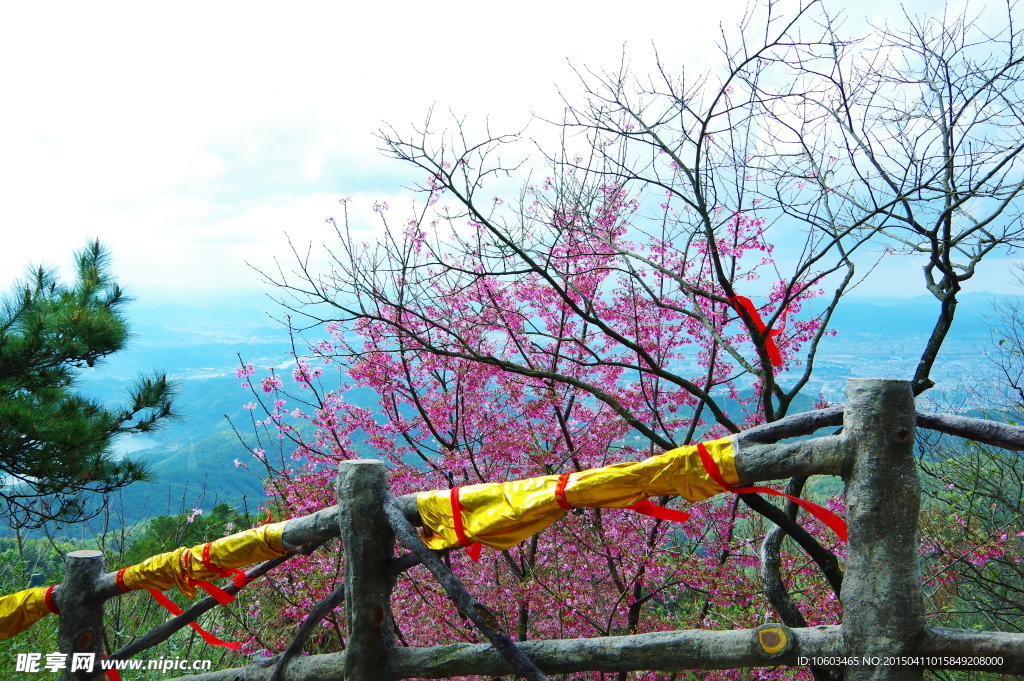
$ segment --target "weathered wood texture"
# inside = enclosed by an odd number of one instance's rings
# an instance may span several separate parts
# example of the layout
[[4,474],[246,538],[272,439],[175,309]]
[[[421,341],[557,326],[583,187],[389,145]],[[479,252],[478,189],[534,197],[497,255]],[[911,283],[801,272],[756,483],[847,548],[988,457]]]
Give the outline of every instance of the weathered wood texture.
[[[168,639],[176,632],[186,627],[200,616],[218,605],[217,601],[211,596],[206,596],[187,608],[179,615],[152,629],[108,657],[113,660],[130,658],[147,649],[151,648]],[[325,542],[321,541],[310,545],[304,546],[301,551],[292,551],[281,557],[263,562],[245,572],[247,579],[254,580],[263,576],[298,553],[307,554]],[[236,595],[242,588],[232,583],[223,587],[223,591],[231,595]]]
[[405,516],[395,498],[390,496],[384,504],[387,517],[399,541],[417,557],[438,581],[463,614],[484,634],[498,653],[514,673],[531,681],[548,681],[546,677],[526,654],[501,631],[494,614],[468,592],[460,581],[423,542]]
[[[93,550],[72,551],[66,555],[65,576],[60,586],[54,590],[54,602],[60,612],[58,626],[58,649],[67,656],[65,669],[61,677],[66,680],[83,681],[99,677],[97,670],[103,653],[103,600],[96,596],[97,579],[104,573],[104,558],[102,552]],[[81,670],[71,673],[73,653],[94,653],[95,668],[92,672]]]
[[1015,451],[1024,451],[1024,426],[1007,424],[978,418],[955,415],[917,412],[917,425],[921,427],[999,447]]
[[[280,678],[290,681],[421,678],[440,678],[459,675],[516,675],[543,681],[547,672],[719,669],[796,664],[799,657],[974,656],[1003,657],[1002,665],[985,669],[1014,674],[1024,673],[1024,635],[927,628],[920,584],[917,526],[921,492],[913,452],[915,424],[1011,449],[1024,450],[1024,428],[974,419],[916,412],[908,381],[851,380],[847,388],[848,405],[795,416],[739,434],[738,473],[749,483],[800,475],[841,474],[846,482],[846,518],[850,532],[845,579],[842,583],[843,626],[790,629],[773,624],[773,631],[786,632],[790,645],[770,655],[758,641],[758,630],[665,632],[619,637],[514,643],[500,630],[495,618],[421,541],[412,526],[420,524],[414,494],[395,499],[389,494],[385,464],[375,460],[346,461],[339,465],[338,505],[289,522],[283,538],[291,546],[341,535],[346,556],[345,597],[349,639],[345,653],[294,657]],[[460,608],[491,641],[490,645],[457,644],[416,649],[394,647],[390,594],[396,573],[420,561],[430,570]],[[62,652],[100,650],[103,600],[119,595],[112,572],[104,574],[99,552],[69,553],[67,577],[55,595],[62,612],[59,637]],[[263,660],[246,667],[187,677],[196,681],[268,681],[277,660]],[[921,679],[922,669],[909,666],[872,667],[859,665],[846,668],[847,681]],[[780,439],[811,433],[820,427],[844,425],[843,435],[773,446]],[[411,552],[395,560],[391,554],[395,535]],[[938,667],[962,668],[958,662]]]
[[[820,626],[806,629],[786,630],[793,640],[792,647],[778,655],[767,654],[759,644],[756,629],[726,631],[686,630],[587,639],[540,640],[522,642],[517,645],[547,674],[569,673],[575,671],[599,671],[612,672],[645,670],[682,671],[693,669],[724,669],[797,664],[797,657],[836,657],[843,653],[842,637],[839,626]],[[438,678],[467,675],[506,676],[513,673],[512,665],[492,646],[487,644],[453,644],[426,648],[396,648],[384,676],[388,681],[413,677]],[[342,681],[341,670],[345,653],[302,657],[291,666],[285,681]],[[212,672],[171,681],[268,681],[270,668],[251,665],[240,669]]]
[[[926,627],[919,564],[920,559],[917,526],[920,504],[920,489],[914,452],[915,409],[909,381],[848,380],[844,435],[855,449],[844,476],[846,483],[846,520],[850,530],[842,595],[844,608],[842,630],[850,656],[888,656],[909,654]],[[858,666],[846,669],[846,681],[867,679],[892,681],[921,679],[922,670],[901,666],[871,668]]]
[[834,427],[843,425],[844,405],[837,405],[828,408],[792,415],[774,422],[753,427],[738,434],[741,447],[759,444],[773,444],[787,438],[808,435],[824,427]]
[[745,444],[742,438],[739,438],[739,450],[735,459],[738,476],[742,482],[751,483],[814,475],[841,475],[848,455],[849,448],[845,439],[839,436],[827,436],[791,443],[770,445],[762,444]]
[[377,460],[357,459],[343,462],[339,465],[337,482],[338,508],[337,518],[345,556],[345,606],[348,637],[344,667],[344,681],[376,681],[383,678],[381,672],[390,652],[394,646],[394,629],[390,598],[395,580],[389,568],[393,556],[394,534],[384,513],[384,504],[389,491],[385,463]]
[[979,631],[928,627],[919,641],[915,651],[916,654],[936,657],[983,658],[1001,658],[1003,663],[993,666],[980,666],[960,663],[956,665],[930,665],[931,668],[979,669],[1002,674],[1024,675],[1024,635],[1020,634],[1001,632]]

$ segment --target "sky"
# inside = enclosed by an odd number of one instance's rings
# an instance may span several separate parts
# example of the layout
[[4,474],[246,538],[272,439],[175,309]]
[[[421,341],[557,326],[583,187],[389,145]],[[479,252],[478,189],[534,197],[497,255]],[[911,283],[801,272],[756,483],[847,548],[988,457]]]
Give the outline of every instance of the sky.
[[[625,56],[637,73],[652,70],[655,46],[663,63],[699,74],[713,69],[720,27],[731,30],[747,5],[744,0],[662,3],[635,9],[612,3],[528,0],[515,3],[443,2],[338,3],[192,2],[3,3],[0,13],[0,217],[0,283],[5,289],[29,262],[67,266],[72,252],[97,236],[112,250],[118,280],[134,288],[181,286],[205,289],[260,286],[258,270],[291,265],[288,238],[303,248],[331,241],[330,217],[340,217],[339,198],[349,197],[353,228],[370,240],[380,231],[372,204],[386,200],[394,210],[412,201],[403,187],[418,181],[401,164],[380,155],[374,135],[385,123],[406,134],[422,124],[432,106],[439,129],[463,116],[472,129],[511,132],[524,128],[541,141],[553,131],[530,117],[559,119],[566,99],[579,105],[583,88],[573,69],[616,70]],[[906,264],[884,264],[862,295],[920,295],[920,286],[893,288],[892,280],[921,274]],[[833,3],[846,12],[849,26],[882,19],[893,7],[881,2]],[[1006,291],[1006,259],[979,277],[972,290]],[[911,13],[930,6],[923,0],[907,5]]]

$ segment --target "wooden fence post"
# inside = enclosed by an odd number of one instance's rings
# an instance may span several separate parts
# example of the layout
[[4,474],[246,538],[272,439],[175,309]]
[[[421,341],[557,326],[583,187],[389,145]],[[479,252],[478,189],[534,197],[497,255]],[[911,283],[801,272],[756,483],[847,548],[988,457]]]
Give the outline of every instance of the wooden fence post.
[[394,633],[390,598],[394,582],[389,568],[393,553],[394,535],[383,511],[388,485],[385,463],[377,460],[358,459],[340,462],[337,482],[338,504],[338,519],[345,560],[345,602],[348,639],[343,667],[345,681],[379,681],[394,645]]
[[[846,667],[846,680],[921,680],[922,669],[897,664],[885,665],[884,659],[913,654],[916,644],[925,631],[924,603],[921,587],[918,521],[921,494],[914,451],[916,411],[909,381],[858,379],[848,381],[843,434],[852,445],[852,456],[844,471],[849,538],[845,576],[841,593],[843,604],[843,633],[848,655],[857,657],[862,663]],[[879,664],[863,663],[864,658],[879,658]]]
[[[97,580],[104,572],[104,557],[102,552],[94,550],[80,550],[67,553],[64,579],[54,594],[54,601],[60,613],[58,627],[58,650],[67,656],[62,677],[65,681],[85,681],[103,676],[99,669],[103,651],[103,601],[96,596]],[[71,672],[75,653],[94,653],[92,671],[81,669]]]

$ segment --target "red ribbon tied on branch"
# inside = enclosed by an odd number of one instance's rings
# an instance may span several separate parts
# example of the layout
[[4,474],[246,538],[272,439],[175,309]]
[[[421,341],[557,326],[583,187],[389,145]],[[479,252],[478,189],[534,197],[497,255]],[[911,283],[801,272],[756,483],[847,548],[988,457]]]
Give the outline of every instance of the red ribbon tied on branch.
[[846,522],[838,515],[818,505],[803,499],[789,495],[771,488],[758,486],[732,487],[725,481],[717,464],[702,442],[697,445],[700,457],[706,471],[713,480],[727,491],[737,494],[759,492],[784,497],[791,500],[828,526],[845,544],[848,540],[848,534]]
[[742,317],[745,313],[753,322],[759,333],[765,336],[765,349],[772,365],[779,368],[783,363],[782,357],[774,340],[775,336],[780,335],[781,331],[772,329],[766,332],[766,326],[753,303],[750,299],[742,296],[731,296],[729,300],[736,312]]

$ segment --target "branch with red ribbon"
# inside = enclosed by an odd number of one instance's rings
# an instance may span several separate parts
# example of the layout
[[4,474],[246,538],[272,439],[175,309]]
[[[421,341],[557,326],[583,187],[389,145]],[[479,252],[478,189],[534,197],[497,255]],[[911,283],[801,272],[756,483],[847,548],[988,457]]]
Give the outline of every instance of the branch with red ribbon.
[[767,327],[750,299],[742,296],[731,296],[729,300],[732,306],[741,317],[745,314],[753,323],[758,332],[764,336],[765,348],[772,366],[779,367],[784,363],[774,337],[780,335],[781,331],[772,329],[766,331]]
[[[240,649],[240,643],[234,642],[226,642],[218,638],[211,633],[205,630],[195,622],[189,622],[189,626],[193,628],[208,644],[236,650]],[[148,589],[149,592],[156,601],[175,616],[181,615],[183,611],[171,600],[161,592],[154,589]]]
[[[459,498],[459,487],[450,489],[450,495],[453,517],[453,529],[459,544],[467,549],[467,553],[473,561],[478,561],[483,547],[480,543],[471,541],[466,537],[462,515],[463,508]],[[672,509],[655,504],[648,499],[644,499],[626,508],[641,514],[667,521],[683,522],[689,519],[689,513]],[[565,491],[571,473],[564,473],[559,476],[555,491],[555,500],[560,507],[567,510],[576,509],[566,500]]]
[[[106,669],[104,673],[109,681],[122,681],[122,678],[118,669],[114,668]],[[104,654],[102,657],[105,658],[108,656]]]
[[[204,543],[200,561],[209,571],[217,573],[217,577],[233,577],[232,581],[234,585],[241,589],[251,581],[242,570],[236,568],[232,569],[223,569],[213,563],[210,555],[212,542]],[[225,591],[211,582],[205,580],[187,579],[190,585],[201,588],[221,605],[226,605],[235,600],[235,596]],[[196,630],[203,639],[209,644],[238,650],[241,644],[234,642],[225,642],[205,630],[194,622],[190,622],[189,626]],[[156,601],[175,616],[182,615],[182,610],[160,591],[155,589],[146,589]],[[123,573],[129,568],[123,568],[116,573],[117,584],[123,590],[127,591],[123,579]],[[181,559],[186,563],[190,558],[190,552],[186,551]]]
[[845,521],[838,515],[812,502],[763,486],[752,486],[734,487],[729,485],[724,479],[716,462],[701,442],[697,445],[700,457],[706,471],[713,480],[727,491],[737,494],[752,493],[759,492],[784,497],[792,501],[826,524],[844,543],[848,541],[848,533]]

